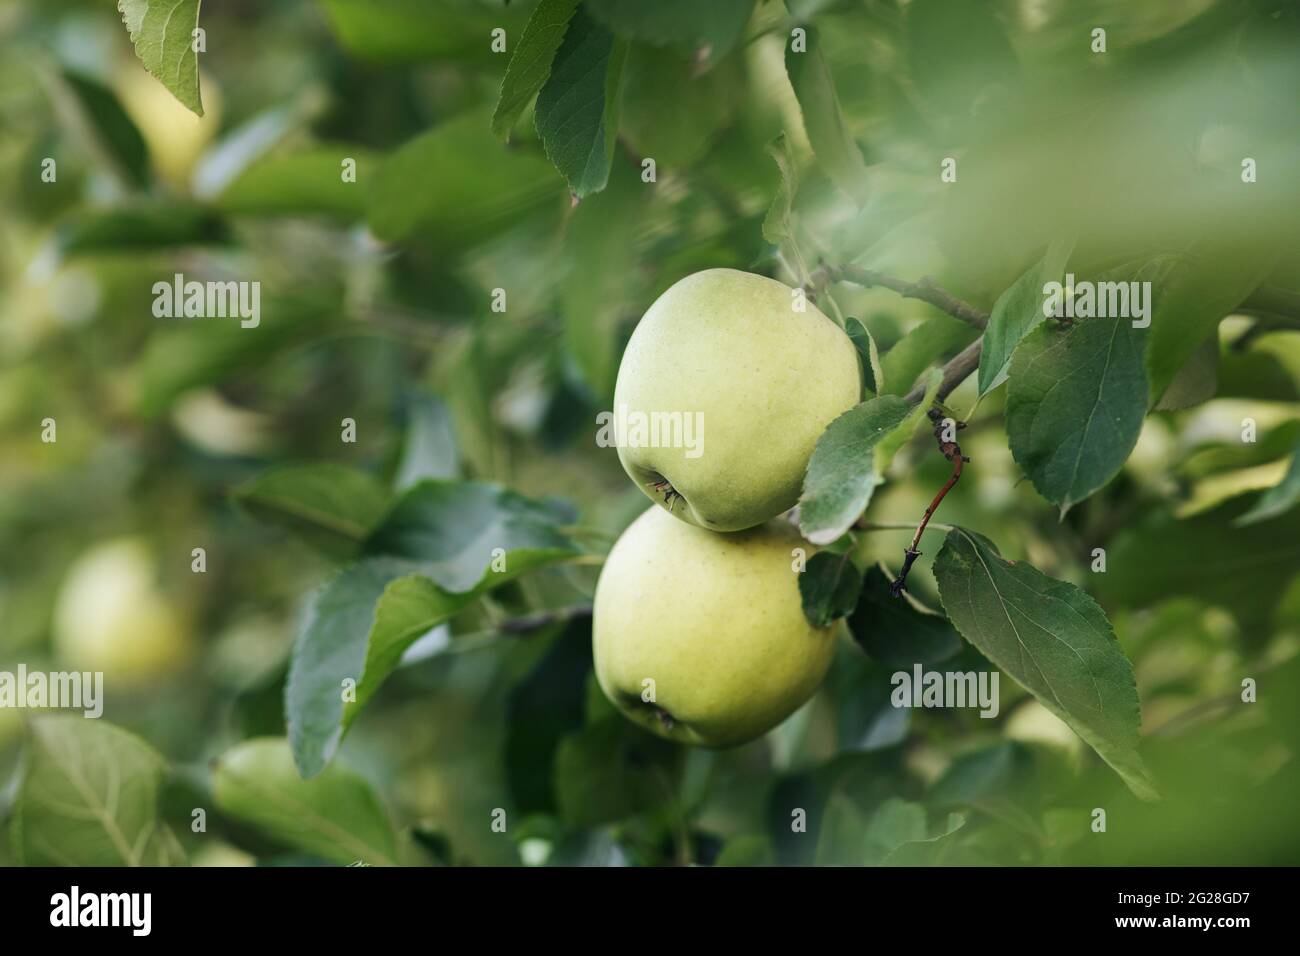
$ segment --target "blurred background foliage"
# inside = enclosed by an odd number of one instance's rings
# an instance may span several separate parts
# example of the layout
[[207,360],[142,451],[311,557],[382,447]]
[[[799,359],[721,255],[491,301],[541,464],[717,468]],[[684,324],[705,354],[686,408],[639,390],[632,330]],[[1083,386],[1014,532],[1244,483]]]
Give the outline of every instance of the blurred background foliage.
[[[467,0],[228,0],[203,6],[202,119],[143,71],[110,2],[0,2],[0,668],[106,670],[106,720],[132,733],[84,741],[59,722],[24,737],[21,713],[0,709],[0,810],[12,816],[23,784],[71,746],[159,774],[141,792],[167,826],[146,861],[658,864],[662,863],[1241,864],[1299,860],[1300,510],[1241,528],[1233,524],[1283,473],[1300,436],[1300,135],[1300,21],[1294,4],[1261,0],[997,0],[732,0],[714,5],[587,0],[587,14],[629,42],[609,184],[575,203],[539,141],[529,106],[503,145],[490,121],[509,55],[490,50],[493,28],[518,38],[533,5]],[[233,490],[284,465],[346,465],[382,490],[424,476],[488,480],[571,508],[565,532],[597,557],[646,503],[592,436],[632,325],[657,294],[691,271],[727,265],[801,283],[819,261],[861,264],[913,280],[927,274],[986,310],[1055,237],[1076,238],[1069,269],[1082,277],[1121,267],[1154,276],[1171,260],[1190,264],[1194,303],[1270,297],[1237,315],[1165,324],[1188,367],[1185,396],[1152,413],[1122,474],[1063,518],[1023,480],[1006,446],[999,391],[983,400],[962,442],[974,464],[943,506],[942,520],[969,527],[1101,600],[1138,674],[1146,753],[1167,800],[1143,806],[1069,729],[1006,679],[1000,716],[891,708],[889,673],[919,658],[956,670],[991,666],[960,641],[864,652],[846,640],[819,695],[767,738],[732,752],[688,752],[647,737],[616,716],[591,679],[589,624],[579,615],[516,634],[501,622],[590,601],[599,558],[542,569],[477,600],[415,645],[356,722],[335,763],[304,792],[282,743],[287,659],[309,595],[339,567],[339,555],[258,519],[258,501],[236,502]],[[832,285],[836,305],[864,322],[881,350],[885,392],[899,393],[975,336],[953,318],[884,290]],[[151,286],[174,275],[262,282],[262,325],[153,319]],[[897,457],[869,512],[878,521],[914,521],[949,471],[926,435]],[[762,226],[782,176],[767,147],[782,134],[798,179],[787,242],[768,244]],[[103,862],[75,833],[59,851],[0,842],[0,861]],[[790,82],[783,47],[800,24],[827,70]],[[863,536],[862,562],[896,564],[906,533]],[[283,807],[313,806],[357,839],[326,841]],[[914,573],[916,596],[938,607],[929,560]],[[191,808],[210,808],[207,833],[191,832]],[[1241,157],[1257,160],[1259,182],[1242,186]],[[939,182],[942,158],[958,158],[957,183]],[[1259,704],[1240,703],[1244,677],[1258,681]],[[357,161],[357,184],[338,181],[343,156]],[[1108,808],[1108,832],[1091,832],[1092,808]],[[808,810],[807,833],[790,832],[793,807]],[[1105,574],[1089,572],[1094,547],[1108,550]],[[39,441],[44,418],[57,420],[58,443]],[[1094,26],[1107,28],[1106,53],[1089,49]],[[339,442],[343,418],[356,420],[356,444]],[[43,158],[57,160],[57,183],[40,181]],[[207,549],[207,573],[190,572],[195,547]],[[1258,442],[1241,442],[1244,417],[1258,422]],[[970,409],[973,378],[948,403]],[[642,182],[642,158],[655,158],[656,182]],[[492,312],[493,289],[506,289],[506,312]]]

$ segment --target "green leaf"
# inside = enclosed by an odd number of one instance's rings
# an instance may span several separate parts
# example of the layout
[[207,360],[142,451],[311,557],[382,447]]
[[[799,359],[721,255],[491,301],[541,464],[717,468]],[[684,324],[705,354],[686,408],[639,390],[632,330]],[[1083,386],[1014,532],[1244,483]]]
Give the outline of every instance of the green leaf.
[[559,192],[553,169],[542,157],[503,147],[490,133],[485,116],[476,111],[448,120],[401,146],[382,163],[370,191],[369,224],[378,239],[396,241],[418,236],[436,249],[456,251],[484,240],[517,223],[523,214]]
[[609,176],[611,159],[618,131],[618,120],[626,45],[580,9],[574,15],[557,54],[550,75],[538,95],[535,111],[536,126],[547,155],[566,180],[572,193],[579,199],[604,188]]
[[1300,499],[1300,446],[1297,446],[1287,471],[1281,482],[1264,493],[1250,510],[1237,519],[1235,523],[1238,527],[1250,525],[1277,517],[1289,511]]
[[847,554],[841,555],[821,551],[811,557],[798,579],[804,614],[814,627],[823,628],[829,626],[832,622],[853,612],[862,583],[862,575]]
[[925,838],[905,841],[888,852],[881,861],[882,866],[935,866],[943,864],[953,842],[952,837],[966,825],[966,817],[957,813],[949,813],[941,830],[933,835]]
[[1134,793],[1145,800],[1158,796],[1137,751],[1142,716],[1132,667],[1119,646],[1107,616],[1090,596],[1071,584],[1049,578],[1025,562],[1005,562],[989,540],[958,528],[950,531],[933,566],[944,607],[954,625],[968,641],[1066,723],[1114,769]]
[[939,388],[942,383],[942,369],[934,368],[919,382],[925,386],[922,399],[912,407],[905,419],[889,433],[882,437],[876,446],[873,464],[878,474],[883,475],[888,469],[896,453],[915,436],[917,428],[922,422],[927,421],[928,411],[933,404]]
[[821,816],[814,864],[818,866],[855,866],[864,864],[867,823],[866,814],[850,796],[841,789],[837,788],[831,792]]
[[869,331],[861,321],[851,316],[846,319],[845,330],[858,351],[861,361],[865,387],[874,394],[883,392],[884,380],[881,362],[876,344]]
[[460,61],[488,67],[500,62],[503,55],[492,51],[492,30],[499,28],[507,32],[507,50],[524,28],[526,11],[520,4],[489,4],[474,0],[319,0],[331,29],[348,52],[362,59],[383,64],[407,63],[425,61]]
[[687,48],[693,52],[698,48],[707,51],[709,59],[716,60],[729,51],[740,37],[753,9],[755,0],[710,0],[705,5],[691,0],[658,0],[654,3],[646,3],[642,0],[588,0],[587,6],[593,16],[620,36],[659,45],[671,44]]
[[368,539],[366,548],[369,554],[394,556],[418,562],[422,572],[448,591],[460,593],[485,588],[537,566],[575,556],[579,550],[557,529],[558,514],[550,507],[494,485],[474,482],[444,482],[425,480],[411,487],[399,498]]
[[191,246],[226,245],[233,239],[226,222],[220,215],[203,206],[186,201],[150,200],[102,209],[84,209],[61,221],[54,237],[54,253],[61,258],[92,254],[125,254]]
[[[295,643],[285,695],[288,726],[295,762],[305,777],[316,774],[326,765],[359,712],[399,662],[403,652],[425,633],[448,620],[483,594],[534,568],[576,555],[578,550],[554,528],[559,517],[546,507],[490,485],[423,481],[413,486],[401,496],[366,542],[373,555],[342,571],[314,595]],[[355,682],[355,701],[344,705],[343,692],[347,681]]]
[[332,462],[282,467],[259,476],[236,488],[232,495],[244,509],[260,520],[286,528],[326,553],[340,556],[353,553],[385,513],[390,495],[381,483],[366,472]]
[[559,291],[564,317],[564,345],[597,402],[611,402],[617,368],[619,324],[637,307],[642,284],[638,279],[638,231],[626,228],[628,222],[643,221],[650,193],[633,173],[620,170],[603,193],[588,197],[572,214],[563,250],[568,271],[560,281]]
[[252,826],[287,846],[342,864],[362,862],[372,865],[397,865],[396,837],[387,814],[369,783],[356,773],[337,764],[309,781],[299,777],[284,738],[260,738],[240,743],[225,752],[213,763],[213,792],[215,803],[222,813]]
[[1239,526],[1235,523],[1247,510],[1248,496],[1240,496],[1210,511],[1182,521],[1158,510],[1122,531],[1108,550],[1107,572],[1099,577],[1098,590],[1103,600],[1123,606],[1146,607],[1170,597],[1189,597],[1232,610],[1248,643],[1262,642],[1270,633],[1273,613],[1300,566],[1300,511],[1291,510],[1270,520]]
[[881,356],[881,364],[887,393],[901,395],[906,394],[925,371],[946,356],[958,352],[980,336],[977,330],[950,316],[938,315],[925,320],[915,327]]
[[815,28],[807,25],[807,50],[797,53],[788,42],[785,57],[787,72],[800,106],[807,137],[820,165],[835,185],[860,205],[866,201],[868,193],[865,164],[861,152],[846,127],[831,75],[820,46],[820,39]]
[[1153,405],[1162,398],[1177,374],[1207,338],[1213,335],[1221,319],[1241,303],[1274,268],[1277,254],[1275,250],[1262,250],[1252,242],[1203,248],[1178,260],[1153,284],[1151,322],[1146,353],[1146,365],[1150,386],[1150,398]]
[[979,395],[983,396],[1006,380],[1013,352],[1026,335],[1043,321],[1044,287],[1049,282],[1061,282],[1074,242],[1056,240],[1049,247],[1043,258],[1032,266],[998,298],[994,305],[984,334],[978,374]]
[[[346,221],[365,219],[368,191],[381,160],[367,148],[341,144],[315,146],[294,152],[271,155],[255,162],[237,176],[216,198],[215,205],[227,214],[270,216],[296,215],[332,217]],[[356,162],[356,181],[344,181],[342,162],[346,157]]]
[[553,781],[562,818],[576,827],[590,827],[619,820],[652,806],[663,795],[662,762],[674,750],[673,746],[636,728],[621,717],[610,716],[561,739],[556,754]]
[[877,443],[908,419],[911,407],[899,397],[881,396],[855,406],[832,422],[819,439],[808,464],[799,505],[799,525],[804,537],[816,544],[828,544],[844,534],[867,506],[875,489],[883,480],[874,460],[874,449]]
[[1013,356],[1006,403],[1006,428],[1013,457],[1043,497],[1060,506],[1062,513],[1109,482],[1124,464],[1138,439],[1147,407],[1147,381],[1143,364],[1144,330],[1133,328],[1131,319],[1081,319],[1062,331],[1055,324],[1041,325],[1026,337]]
[[458,477],[460,470],[459,454],[450,413],[446,405],[438,396],[422,391],[414,391],[407,398],[407,421],[404,445],[394,484],[400,490],[404,490],[424,479],[448,480]]
[[117,7],[127,28],[136,53],[146,70],[157,79],[185,106],[200,117],[204,114],[201,100],[197,54],[193,48],[193,33],[198,26],[200,0],[118,0]]
[[301,294],[288,298],[266,295],[262,298],[259,324],[254,328],[243,328],[239,318],[163,319],[149,339],[135,370],[138,413],[151,417],[166,412],[178,396],[189,389],[234,380],[237,375],[272,362],[283,349],[312,335],[320,335],[337,317],[336,303]]
[[540,91],[550,75],[554,60],[580,0],[541,0],[534,9],[520,38],[514,46],[502,83],[492,119],[492,133],[504,141],[508,139],[512,128],[532,98]]
[[26,768],[14,807],[13,844],[22,866],[154,866],[176,861],[174,839],[158,819],[159,790],[167,768],[162,756],[138,737],[104,721],[64,716],[34,718],[30,723]]
[[1215,329],[1179,370],[1155,406],[1155,410],[1179,410],[1203,403],[1214,397],[1217,391],[1220,350],[1219,337]]
[[98,164],[110,170],[127,188],[146,189],[152,178],[147,146],[143,137],[113,91],[89,76],[72,70],[44,72],[58,119],[91,154]]
[[766,836],[750,834],[733,837],[727,841],[712,864],[716,867],[746,867],[771,866],[775,864],[775,857],[771,842]]
[[[659,173],[684,168],[704,158],[713,142],[734,118],[733,102],[744,96],[745,84],[744,66],[736,59],[731,59],[701,73],[698,61],[677,49],[634,43],[629,47],[618,136],[636,157],[653,157]],[[666,112],[663,107],[668,102],[675,104],[672,112]]]
[[778,189],[770,204],[762,225],[763,236],[767,242],[778,245],[792,236],[792,210],[793,198],[798,186],[797,172],[786,133],[781,133],[765,150],[777,164],[781,177]]
[[944,616],[921,608],[905,593],[899,599],[890,594],[890,578],[877,566],[873,566],[866,573],[855,610],[848,622],[850,634],[866,654],[886,668],[909,668],[917,662],[927,666],[953,657],[962,647],[960,636]]

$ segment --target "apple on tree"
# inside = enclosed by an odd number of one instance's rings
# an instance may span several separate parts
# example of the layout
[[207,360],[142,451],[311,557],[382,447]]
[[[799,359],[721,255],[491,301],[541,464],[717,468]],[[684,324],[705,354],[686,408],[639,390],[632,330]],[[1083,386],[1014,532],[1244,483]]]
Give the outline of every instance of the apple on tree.
[[718,532],[754,527],[796,505],[808,461],[817,441],[830,422],[861,400],[861,372],[856,348],[846,334],[813,305],[776,280],[731,269],[709,269],[679,280],[655,301],[638,324],[622,357],[615,388],[615,407],[632,413],[701,415],[703,426],[703,446],[694,457],[683,448],[629,447],[620,440],[618,453],[624,469],[643,492],[684,521]]

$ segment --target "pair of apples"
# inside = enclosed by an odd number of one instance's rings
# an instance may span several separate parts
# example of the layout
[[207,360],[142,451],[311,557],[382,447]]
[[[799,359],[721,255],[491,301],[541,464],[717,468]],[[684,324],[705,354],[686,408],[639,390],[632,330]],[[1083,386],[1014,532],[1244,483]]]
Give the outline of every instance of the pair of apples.
[[726,268],[688,275],[662,294],[641,319],[623,355],[615,387],[615,407],[628,413],[692,416],[704,426],[696,449],[618,444],[620,461],[630,477],[656,504],[628,527],[607,556],[593,600],[593,646],[596,676],[605,694],[629,719],[669,740],[715,748],[736,746],[766,733],[808,700],[826,673],[835,647],[831,628],[815,629],[803,614],[797,575],[813,549],[781,515],[797,503],[809,458],[827,425],[861,399],[861,370],[856,347],[839,327],[787,286],[768,278]]

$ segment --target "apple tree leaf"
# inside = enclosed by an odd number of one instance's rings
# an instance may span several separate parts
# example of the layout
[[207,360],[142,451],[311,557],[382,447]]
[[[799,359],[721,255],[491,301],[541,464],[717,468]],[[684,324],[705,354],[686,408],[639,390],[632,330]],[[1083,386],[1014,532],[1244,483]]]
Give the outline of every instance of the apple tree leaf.
[[174,838],[158,818],[159,794],[167,767],[162,756],[138,737],[102,720],[88,720],[78,716],[39,717],[30,721],[26,767],[13,809],[12,831],[14,848],[22,865],[38,866],[157,866],[180,861]]
[[792,203],[798,184],[796,167],[786,134],[782,133],[765,149],[777,164],[780,175],[780,182],[763,221],[762,228],[764,239],[776,246],[792,236]]
[[755,5],[755,0],[712,0],[705,4],[690,0],[658,0],[654,3],[647,3],[642,0],[588,0],[586,5],[593,16],[619,36],[656,45],[676,45],[692,51],[706,50],[710,60],[715,60],[729,51],[740,37]]
[[194,48],[194,31],[198,28],[200,0],[118,0],[117,6],[138,57],[147,71],[158,80],[185,106],[200,117],[204,114],[200,92],[198,58]]
[[912,407],[899,396],[879,396],[852,408],[833,421],[819,439],[808,464],[799,505],[799,525],[804,537],[815,544],[828,544],[844,534],[867,506],[875,489],[883,480],[874,463],[874,446],[908,419]]
[[1018,278],[995,302],[984,335],[978,374],[979,395],[983,396],[1006,380],[1013,352],[1025,336],[1044,319],[1043,306],[1045,299],[1043,290],[1046,282],[1061,281],[1074,242],[1057,240],[1052,243],[1043,257]]
[[460,0],[319,0],[327,23],[343,49],[360,59],[379,64],[392,64],[436,61],[444,64],[450,61],[498,69],[502,55],[492,49],[492,31],[499,28],[505,31],[508,48],[524,30],[528,5],[518,4],[467,2]]
[[921,375],[939,360],[964,348],[979,336],[978,330],[948,315],[935,315],[923,321],[885,352],[880,360],[887,393],[905,395]]
[[390,497],[382,483],[367,473],[336,463],[315,463],[307,465],[282,467],[263,474],[238,487],[233,493],[234,500],[247,512],[260,520],[283,527],[324,552],[336,555],[354,553],[385,512]]
[[830,72],[822,52],[817,31],[811,26],[806,26],[806,49],[798,50],[788,40],[785,56],[786,69],[801,109],[805,131],[818,163],[837,187],[861,205],[867,198],[866,167],[860,150],[847,129]]
[[[488,484],[424,481],[414,485],[400,497],[365,543],[369,556],[339,573],[314,595],[294,645],[285,692],[285,708],[294,759],[303,775],[310,777],[326,766],[358,713],[400,661],[403,652],[425,633],[448,620],[483,594],[534,568],[575,556],[579,550],[555,527],[564,517],[547,506]],[[342,692],[351,680],[356,700],[345,704]]]
[[536,127],[547,156],[566,181],[572,194],[579,199],[604,188],[608,180],[617,131],[626,44],[589,16],[584,9],[579,9],[573,16],[557,53],[549,76],[538,94],[535,112]]
[[391,242],[417,236],[439,250],[457,251],[483,241],[518,222],[522,215],[561,193],[551,165],[542,156],[506,148],[491,135],[486,115],[476,109],[445,121],[400,146],[381,163],[369,193],[368,224],[378,238]]
[[1265,492],[1257,501],[1251,509],[1236,520],[1236,525],[1240,527],[1275,518],[1289,511],[1300,499],[1300,446],[1296,447],[1286,473],[1279,483]]
[[[368,208],[366,191],[374,179],[381,160],[371,149],[348,144],[314,146],[290,152],[277,153],[257,159],[235,176],[215,197],[214,206],[229,215],[270,216],[303,215],[347,222],[364,219]],[[344,181],[341,175],[345,157],[356,162],[356,181]]]
[[532,98],[540,91],[550,75],[553,63],[580,0],[540,0],[530,16],[522,35],[514,45],[492,118],[492,132],[502,140],[508,139],[512,128]]
[[1092,598],[1074,585],[1048,577],[1027,563],[1003,560],[990,540],[956,527],[948,535],[933,567],[946,613],[961,634],[1001,670],[1031,692],[1046,707],[1063,720],[1113,768],[1135,794],[1146,800],[1159,796],[1138,753],[1141,713],[1133,668],[1119,645],[1107,616]]
[[1013,355],[1006,404],[1006,428],[1012,455],[1043,497],[1060,506],[1062,513],[1109,482],[1120,469],[1137,442],[1147,408],[1147,383],[1143,360],[1146,330],[1134,328],[1131,319],[1079,319],[1063,330],[1054,323],[1041,325],[1027,336]]
[[143,189],[149,185],[151,178],[150,160],[145,140],[113,91],[88,75],[72,70],[44,72],[56,115],[62,124],[91,154],[97,163],[112,171],[119,181],[132,188]]
[[407,420],[402,455],[394,481],[395,486],[400,490],[404,490],[424,479],[448,480],[456,478],[460,472],[460,457],[449,409],[442,399],[428,391],[414,391],[405,399]]
[[850,634],[861,649],[870,657],[885,667],[896,668],[909,668],[916,663],[927,665],[949,659],[962,649],[961,637],[944,615],[920,608],[906,592],[898,599],[890,593],[890,578],[877,566],[872,566],[865,575],[856,607],[848,622]]
[[858,351],[861,361],[865,386],[873,395],[883,392],[884,377],[876,342],[864,324],[854,316],[846,317],[845,330]]
[[371,865],[397,865],[396,837],[389,817],[370,784],[350,769],[336,764],[308,781],[298,775],[287,743],[282,737],[256,738],[236,745],[218,756],[213,766],[213,797],[220,812],[257,829],[279,842],[321,858],[344,864],[362,862]]
[[847,553],[842,555],[828,552],[819,552],[811,557],[798,579],[804,615],[814,627],[825,628],[834,621],[853,612],[862,583],[862,575]]

